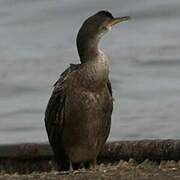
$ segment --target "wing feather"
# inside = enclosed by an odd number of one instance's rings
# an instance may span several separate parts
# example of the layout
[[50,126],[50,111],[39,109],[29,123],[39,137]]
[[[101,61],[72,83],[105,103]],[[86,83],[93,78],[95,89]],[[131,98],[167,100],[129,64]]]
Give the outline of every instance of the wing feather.
[[54,85],[54,89],[48,103],[45,113],[45,122],[46,130],[48,135],[49,141],[52,147],[55,157],[56,160],[60,169],[63,170],[67,170],[68,168],[68,159],[64,151],[61,141],[61,137],[63,129],[64,115],[64,108],[66,96],[66,92],[65,85],[67,77],[72,71],[76,70],[79,66],[79,64],[73,65],[75,64],[73,64],[63,72],[58,80]]

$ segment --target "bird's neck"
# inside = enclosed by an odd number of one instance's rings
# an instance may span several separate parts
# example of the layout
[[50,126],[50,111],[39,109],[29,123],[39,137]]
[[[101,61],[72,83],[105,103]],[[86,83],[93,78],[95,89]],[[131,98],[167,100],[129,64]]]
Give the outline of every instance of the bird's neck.
[[81,86],[85,87],[89,89],[98,89],[103,87],[106,86],[107,80],[108,82],[109,68],[109,63],[107,58],[103,53],[103,52],[99,50],[98,46],[100,38],[98,36],[96,37],[84,36],[84,34],[80,33],[82,34],[78,34],[77,41],[77,47],[80,58],[80,60],[83,65],[80,72],[78,72],[79,75],[77,79],[80,80]]
[[97,37],[89,37],[83,36],[85,37],[79,37],[78,35],[77,42],[77,47],[80,58],[81,63],[83,63],[97,59],[100,53],[99,46],[98,48],[99,40],[101,40]]

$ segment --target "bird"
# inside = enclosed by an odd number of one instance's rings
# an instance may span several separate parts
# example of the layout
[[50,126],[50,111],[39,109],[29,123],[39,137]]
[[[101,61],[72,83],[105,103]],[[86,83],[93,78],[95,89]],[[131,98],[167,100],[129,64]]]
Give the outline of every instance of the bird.
[[113,100],[111,84],[109,78],[109,61],[105,54],[99,49],[99,42],[103,35],[111,29],[116,24],[122,21],[130,20],[130,16],[118,17],[114,17],[109,11],[101,10],[85,20],[80,29],[77,35],[76,41],[78,54],[79,54],[80,62],[79,64],[71,64],[60,76],[60,77],[54,85],[54,89],[47,105],[45,113],[45,125],[50,145],[51,145],[57,163],[60,171],[71,171],[79,167],[80,164],[88,164],[90,168],[96,169],[96,160],[99,153],[106,141],[109,135],[111,126],[111,117],[113,109]]

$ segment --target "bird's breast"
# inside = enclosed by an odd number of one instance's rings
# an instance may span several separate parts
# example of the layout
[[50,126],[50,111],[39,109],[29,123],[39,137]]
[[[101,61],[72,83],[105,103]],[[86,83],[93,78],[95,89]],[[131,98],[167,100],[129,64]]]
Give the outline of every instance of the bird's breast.
[[108,80],[109,72],[109,62],[106,57],[103,53],[99,53],[101,54],[95,59],[89,62],[83,64],[82,67],[72,74],[72,81],[71,85],[74,87],[78,87],[85,88],[89,90],[95,90],[104,88],[104,86],[106,86]]

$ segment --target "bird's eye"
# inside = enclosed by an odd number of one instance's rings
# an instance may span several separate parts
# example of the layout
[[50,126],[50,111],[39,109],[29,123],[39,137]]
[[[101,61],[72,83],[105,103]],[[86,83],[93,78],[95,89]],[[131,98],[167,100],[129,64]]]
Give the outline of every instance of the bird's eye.
[[108,30],[106,26],[103,26],[102,29],[103,31],[107,31]]

